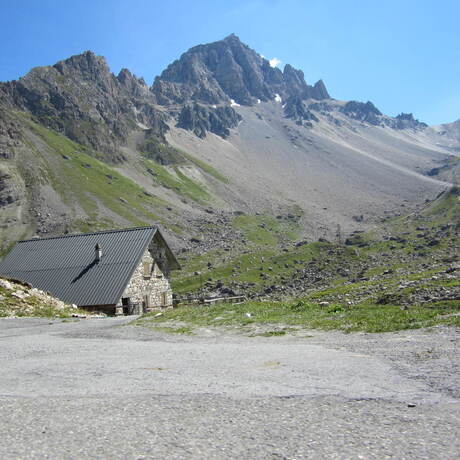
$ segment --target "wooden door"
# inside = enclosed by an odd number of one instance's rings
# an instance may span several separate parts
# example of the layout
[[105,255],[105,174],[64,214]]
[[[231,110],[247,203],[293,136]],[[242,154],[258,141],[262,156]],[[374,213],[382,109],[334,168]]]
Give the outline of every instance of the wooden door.
[[143,306],[143,312],[145,313],[150,307],[150,296],[148,295],[144,295]]

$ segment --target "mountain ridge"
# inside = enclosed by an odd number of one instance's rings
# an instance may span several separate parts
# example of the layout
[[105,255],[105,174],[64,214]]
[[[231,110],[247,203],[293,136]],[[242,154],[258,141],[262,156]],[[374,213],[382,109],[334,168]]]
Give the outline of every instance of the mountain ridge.
[[[250,105],[279,98],[284,101],[285,115],[299,120],[314,121],[315,117],[304,103],[308,98],[320,101],[331,98],[322,79],[311,86],[306,83],[303,72],[286,63],[283,71],[270,65],[267,60],[251,49],[233,34],[223,40],[191,48],[164,70],[149,88],[143,78],[138,78],[125,67],[116,75],[111,72],[105,58],[89,51],[62,60],[51,66],[37,67],[19,79],[0,83],[0,101],[29,111],[50,127],[77,141],[83,140],[97,149],[114,154],[116,142],[125,142],[127,134],[126,122],[119,120],[119,107],[127,102],[136,112],[128,121],[148,125],[162,140],[167,129],[164,114],[158,107],[167,107],[170,115],[179,116],[179,125],[203,136],[209,131],[225,137],[229,129],[234,128],[239,120],[233,109],[235,105]],[[234,88],[225,91],[216,80],[210,82],[207,74],[198,79],[193,64],[189,66],[187,61],[194,60],[197,53],[206,50],[206,60],[210,62],[215,54],[214,46],[232,45],[224,47],[223,54],[241,52],[248,71],[235,71],[250,83],[247,89],[241,80],[236,85],[243,88],[241,94]],[[72,84],[77,80],[93,82],[97,88],[115,99],[116,104],[109,104],[110,117],[104,110],[95,116],[100,120],[91,120],[91,111],[86,118],[83,110],[71,101],[73,95],[68,92],[61,94],[59,88],[64,79],[73,76]],[[70,115],[75,119],[106,122],[115,117],[108,127],[115,139],[109,139],[106,132],[100,135],[105,139],[98,143],[88,133],[86,137],[74,132],[75,126],[66,126],[51,119],[58,114],[65,119]],[[350,100],[343,109],[344,113],[361,121],[375,123],[381,113],[369,100],[366,104]],[[427,127],[411,115],[403,113],[394,118],[393,127],[397,129]],[[206,120],[197,130],[193,121],[184,121],[194,117]],[[275,84],[270,89],[266,82],[261,80],[263,72],[268,72],[267,81]],[[174,108],[168,107],[172,103],[182,104],[182,114]],[[230,107],[223,111],[214,104],[230,103]],[[199,87],[190,87],[190,80],[196,78]],[[70,101],[72,114],[64,113]],[[171,90],[170,84],[187,88]],[[233,81],[235,73],[229,72],[227,78]],[[257,61],[258,67],[251,66],[251,59]],[[203,88],[201,84],[204,77],[208,84]],[[184,68],[193,69],[189,73],[179,70]],[[235,62],[234,58],[229,65],[231,70]],[[220,62],[213,62],[214,67],[218,67]],[[106,99],[100,105],[108,104]]]
[[457,178],[460,137],[456,138],[456,126],[429,127],[405,113],[393,118],[381,113],[371,102],[339,101],[331,98],[322,79],[312,85],[306,83],[303,72],[287,64],[282,72],[233,35],[223,40],[191,48],[169,66],[150,86],[125,68],[113,75],[104,58],[88,51],[58,62],[52,66],[36,67],[20,79],[0,84],[0,194],[0,235],[4,248],[19,235],[47,234],[101,227],[159,222],[177,247],[190,247],[190,233],[207,233],[195,247],[219,245],[218,236],[222,228],[232,223],[236,212],[298,216],[298,236],[307,235],[314,238],[331,235],[338,224],[348,231],[375,224],[385,212],[397,212],[401,206],[411,207],[437,194]]

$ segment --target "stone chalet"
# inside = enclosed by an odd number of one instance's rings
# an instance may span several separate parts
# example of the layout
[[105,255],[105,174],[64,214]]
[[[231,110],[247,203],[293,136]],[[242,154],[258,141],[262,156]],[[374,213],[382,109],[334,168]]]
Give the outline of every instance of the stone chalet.
[[0,276],[27,282],[37,288],[50,293],[63,301],[89,310],[100,311],[110,314],[132,314],[172,306],[172,292],[170,282],[170,271],[176,269],[180,269],[180,265],[159,231],[156,227],[141,227],[119,230],[113,230],[82,234],[74,234],[45,238],[37,238],[18,242],[0,263]]

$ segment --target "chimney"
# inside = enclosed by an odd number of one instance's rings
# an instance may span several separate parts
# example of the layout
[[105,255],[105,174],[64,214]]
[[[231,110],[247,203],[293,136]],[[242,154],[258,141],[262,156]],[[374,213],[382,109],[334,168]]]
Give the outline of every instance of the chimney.
[[97,262],[100,261],[100,260],[102,256],[102,250],[98,242],[95,247],[95,259]]

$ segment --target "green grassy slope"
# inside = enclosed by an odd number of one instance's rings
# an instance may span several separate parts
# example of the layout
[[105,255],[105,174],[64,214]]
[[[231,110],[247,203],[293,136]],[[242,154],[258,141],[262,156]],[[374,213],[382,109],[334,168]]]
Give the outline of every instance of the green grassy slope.
[[234,224],[238,228],[244,227],[247,243],[242,251],[230,254],[220,251],[195,256],[183,261],[184,271],[175,274],[174,287],[179,294],[194,292],[217,292],[223,286],[255,298],[261,295],[273,299],[302,297],[309,301],[336,302],[349,305],[365,303],[391,304],[402,305],[440,302],[446,305],[456,305],[460,302],[456,297],[460,285],[457,267],[460,244],[459,232],[460,224],[460,211],[459,188],[452,188],[419,212],[406,216],[389,220],[373,232],[352,234],[344,243],[316,242],[301,244],[288,243],[281,247],[276,245],[278,232],[290,230],[265,225],[259,229],[252,216],[235,217]]
[[337,304],[323,306],[312,302],[300,301],[284,302],[247,302],[235,305],[223,303],[207,306],[187,306],[165,312],[160,317],[153,314],[146,315],[135,322],[136,325],[158,329],[165,332],[192,333],[199,327],[216,327],[237,328],[250,335],[278,336],[297,332],[304,328],[314,328],[328,330],[334,329],[350,332],[362,331],[369,332],[386,332],[442,325],[460,327],[460,317],[456,306],[435,306],[429,307],[419,306],[403,309],[396,305],[377,306],[370,304],[363,304],[355,306],[345,306]]
[[27,122],[33,132],[44,143],[45,148],[39,148],[33,143],[29,141],[29,146],[41,160],[43,180],[49,183],[59,195],[64,203],[72,208],[79,207],[88,215],[87,225],[97,223],[98,227],[116,225],[112,220],[105,218],[99,219],[99,213],[101,206],[133,225],[146,225],[154,221],[162,220],[153,210],[162,209],[169,205],[166,201],[147,193],[138,185],[95,157],[94,152],[89,152],[88,148],[80,145],[28,119]]
[[[220,303],[208,306],[185,306],[165,312],[161,316],[147,315],[138,320],[136,324],[168,332],[193,334],[201,327],[219,327],[236,328],[250,335],[277,336],[301,332],[304,328],[336,329],[344,331],[384,332],[443,325],[460,327],[460,272],[459,267],[460,231],[460,191],[456,186],[417,212],[407,216],[390,219],[373,232],[354,234],[343,243],[318,242],[298,244],[282,247],[276,244],[279,227],[270,225],[260,216],[240,216],[234,219],[234,226],[243,229],[248,241],[241,253],[227,254],[217,251],[193,257],[184,262],[184,272],[177,276],[174,284],[178,293],[208,291],[223,285],[255,298],[240,304]],[[257,219],[264,224],[258,232]]]
[[186,176],[177,165],[171,167],[172,171],[156,162],[145,158],[142,162],[146,170],[152,177],[153,183],[155,184],[171,190],[178,195],[185,198],[189,198],[199,204],[205,204],[213,199],[211,195],[202,185]]
[[182,162],[167,166],[139,154],[146,175],[151,177],[153,187],[148,191],[101,160],[103,156],[94,151],[67,138],[37,123],[28,115],[18,111],[15,115],[26,128],[23,138],[29,153],[28,159],[18,163],[20,171],[31,191],[48,184],[58,195],[60,200],[72,211],[73,217],[69,226],[69,230],[87,231],[124,226],[138,226],[159,223],[175,232],[182,232],[176,221],[171,223],[172,214],[177,216],[179,211],[170,212],[175,206],[163,198],[155,194],[155,189],[159,187],[170,190],[181,199],[190,199],[198,205],[207,205],[214,200],[212,190],[187,175],[187,167],[198,168],[205,179],[225,181],[224,177],[205,163],[198,160],[183,152],[179,152]]

